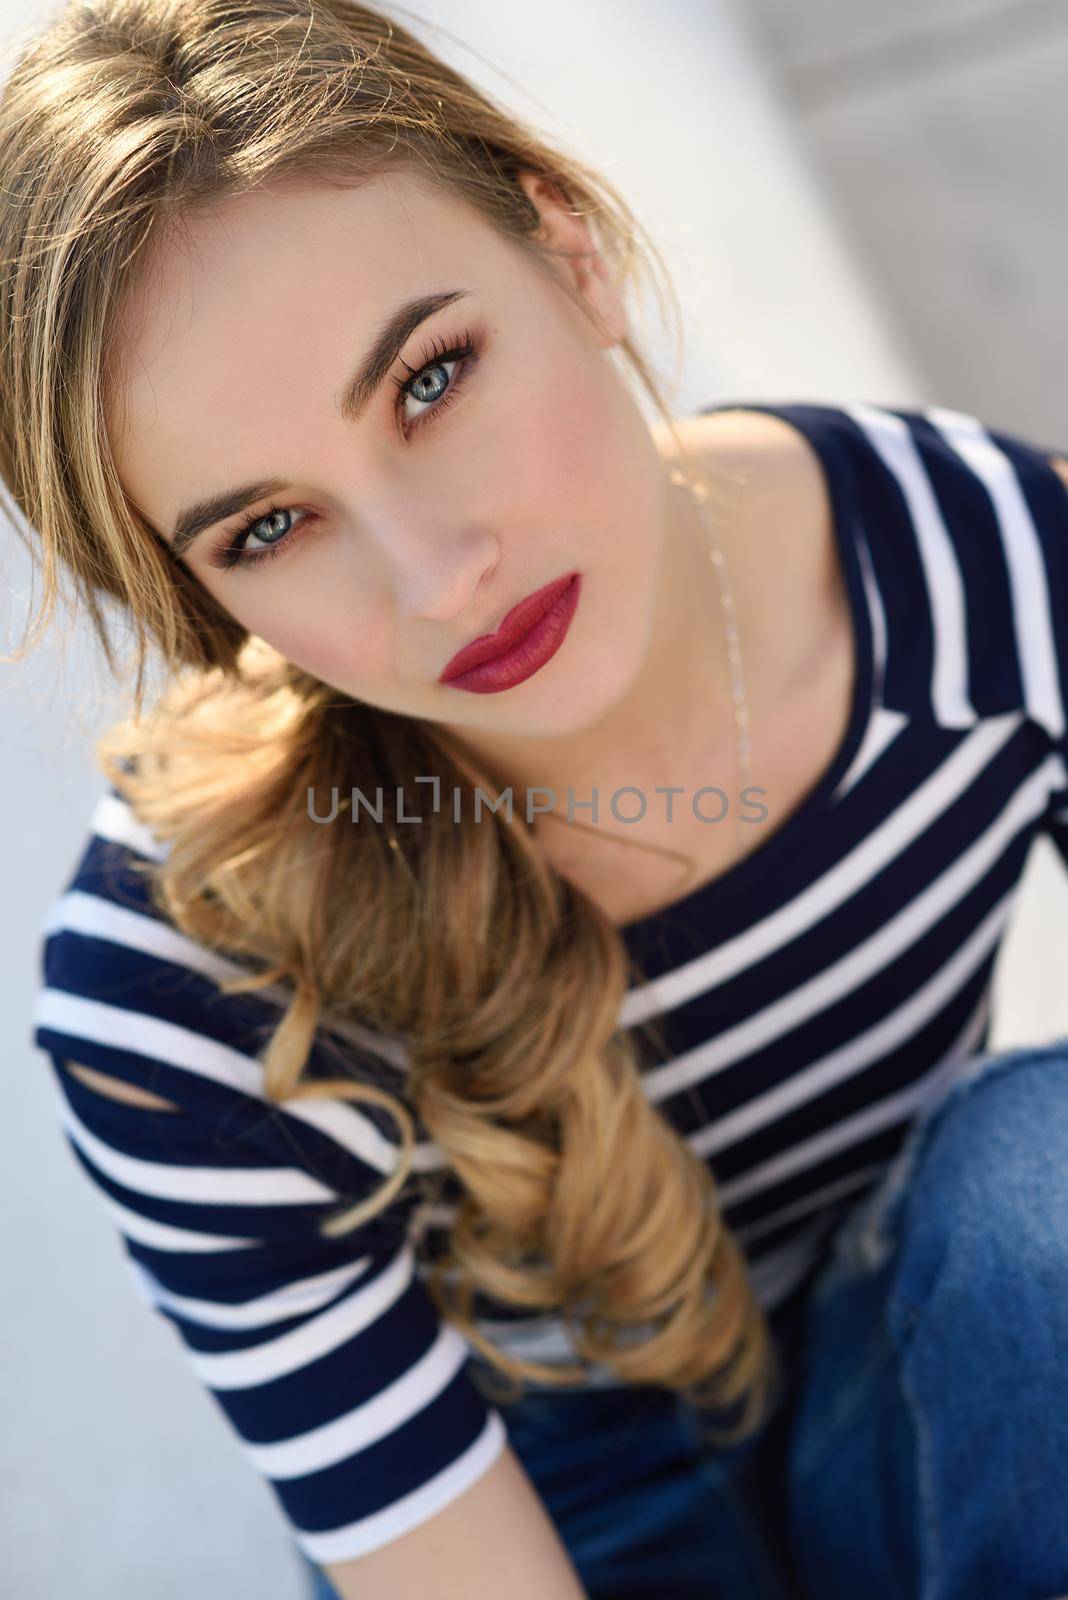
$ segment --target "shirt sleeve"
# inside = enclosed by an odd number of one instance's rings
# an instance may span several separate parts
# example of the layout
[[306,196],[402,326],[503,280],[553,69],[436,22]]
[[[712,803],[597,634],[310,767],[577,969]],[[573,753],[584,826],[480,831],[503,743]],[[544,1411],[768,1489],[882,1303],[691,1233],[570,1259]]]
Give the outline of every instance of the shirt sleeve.
[[[404,1220],[389,1211],[338,1239],[324,1237],[316,1224],[381,1186],[393,1149],[379,1124],[340,1098],[268,1103],[258,1085],[261,1069],[236,1022],[244,997],[214,996],[203,976],[70,927],[52,932],[45,946],[45,979],[35,1015],[34,1041],[50,1058],[61,1124],[74,1155],[116,1228],[137,1293],[174,1328],[194,1372],[215,1399],[255,1470],[268,1482],[300,1550],[319,1565],[360,1556],[402,1535],[453,1501],[495,1462],[506,1440],[505,1426],[464,1367],[470,1346],[441,1316],[419,1277]],[[95,1068],[171,1101],[175,1111],[131,1105],[99,1093],[69,1071],[69,1061]]]
[[986,485],[1001,533],[1002,571],[997,581],[1008,585],[1010,624],[1001,652],[1020,680],[1026,712],[1051,740],[1049,803],[1039,825],[1068,865],[1068,487],[1053,462],[1063,461],[1068,475],[1068,450],[985,426],[961,414],[935,408],[928,415],[944,428],[972,471]]
[[[991,437],[1010,463],[1020,492],[1019,502],[1010,501],[1006,521],[1018,534],[1010,543],[1010,570],[1017,619],[1018,650],[1027,699],[1052,737],[1051,793],[1039,830],[1050,838],[1068,869],[1068,486],[1053,462],[1061,461],[1068,477],[1068,449],[1049,448],[991,428]],[[1010,515],[1015,502],[1020,507],[1017,518]]]
[[[1061,472],[1054,472],[1060,488],[1060,496],[1053,495],[1054,504],[1059,510],[1050,529],[1050,563],[1059,565],[1060,591],[1054,621],[1054,631],[1058,647],[1062,706],[1068,723],[1068,447],[1062,452],[1055,452],[1055,457],[1061,465]],[[1060,743],[1061,764],[1058,784],[1054,791],[1047,817],[1046,829],[1068,870],[1068,726]]]

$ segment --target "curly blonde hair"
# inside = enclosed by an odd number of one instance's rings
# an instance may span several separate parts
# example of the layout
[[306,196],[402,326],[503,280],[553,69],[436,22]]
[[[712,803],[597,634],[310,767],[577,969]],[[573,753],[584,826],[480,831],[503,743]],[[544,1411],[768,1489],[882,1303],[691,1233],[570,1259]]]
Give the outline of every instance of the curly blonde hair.
[[[21,48],[0,101],[0,472],[43,557],[42,626],[54,608],[60,571],[89,615],[111,672],[121,672],[102,601],[110,598],[133,628],[132,704],[96,747],[101,768],[167,848],[163,862],[146,863],[158,909],[189,937],[241,959],[248,975],[224,987],[234,992],[282,986],[287,1002],[262,1055],[267,1099],[330,1095],[385,1108],[399,1129],[396,1167],[381,1188],[324,1222],[331,1235],[347,1232],[428,1182],[411,1168],[418,1116],[462,1188],[445,1256],[427,1285],[443,1316],[512,1383],[582,1384],[587,1360],[606,1364],[628,1383],[663,1385],[735,1418],[709,1435],[732,1444],[762,1424],[782,1376],[777,1352],[736,1242],[721,1220],[713,1174],[645,1096],[638,1033],[619,1028],[620,1006],[635,970],[619,931],[593,902],[548,865],[525,823],[497,810],[476,825],[472,791],[497,799],[499,788],[437,725],[345,699],[246,632],[179,562],[122,493],[105,426],[116,314],[139,270],[141,252],[192,209],[273,179],[357,184],[395,168],[415,169],[476,209],[514,247],[545,266],[538,214],[516,179],[520,170],[543,174],[591,228],[626,292],[644,273],[660,297],[659,255],[622,199],[602,177],[493,103],[389,15],[345,0],[75,0]],[[583,1363],[558,1368],[516,1359],[484,1337],[472,1318],[473,1293],[565,1319]],[[339,1051],[336,1078],[303,1077],[311,1047],[339,1018],[405,1041],[407,1099],[391,1095]],[[384,827],[309,827],[308,797],[353,789],[385,795]],[[420,793],[412,778],[432,773],[464,794],[463,821],[427,810],[419,827],[398,828],[388,796]],[[620,351],[685,454],[655,375],[628,334]],[[166,670],[165,687],[145,713],[145,665],[154,646]]]

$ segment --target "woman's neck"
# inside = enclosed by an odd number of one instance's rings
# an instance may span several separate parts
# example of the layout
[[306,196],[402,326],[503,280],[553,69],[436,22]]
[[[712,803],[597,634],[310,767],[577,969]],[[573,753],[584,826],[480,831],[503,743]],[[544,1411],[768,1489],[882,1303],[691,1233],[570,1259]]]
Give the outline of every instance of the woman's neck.
[[[502,786],[512,785],[514,811],[524,817],[527,786],[551,789],[555,819],[535,815],[535,834],[555,868],[579,884],[618,925],[651,912],[726,869],[775,829],[817,778],[843,736],[855,670],[851,616],[824,477],[814,452],[797,429],[763,413],[734,412],[687,420],[686,433],[697,464],[710,476],[716,541],[725,554],[739,631],[754,758],[749,781],[760,789],[769,814],[763,829],[747,829],[740,849],[737,828],[709,827],[691,815],[691,795],[711,784],[727,792],[733,815],[742,804],[720,599],[704,528],[688,495],[675,488],[659,600],[644,672],[632,691],[599,726],[562,741],[516,741],[497,748],[493,770]],[[640,821],[620,822],[609,809],[612,793],[628,785],[643,792],[648,805]],[[676,459],[669,434],[657,437],[667,474]],[[620,800],[620,813],[632,818],[641,809],[632,795]],[[680,785],[671,813],[657,787]],[[567,824],[569,785],[574,792],[574,827]],[[587,803],[597,792],[596,818]]]

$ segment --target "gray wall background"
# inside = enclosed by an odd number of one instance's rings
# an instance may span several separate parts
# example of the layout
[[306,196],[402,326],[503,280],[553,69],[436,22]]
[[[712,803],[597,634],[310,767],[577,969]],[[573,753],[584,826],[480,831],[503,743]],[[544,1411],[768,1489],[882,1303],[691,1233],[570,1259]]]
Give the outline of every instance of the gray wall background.
[[[689,338],[678,409],[721,398],[865,399],[889,405],[950,404],[1049,444],[1068,445],[1064,323],[1057,290],[1065,278],[1068,225],[1057,202],[1065,167],[1068,20],[1058,4],[899,0],[893,11],[871,0],[627,0],[501,7],[484,0],[424,1],[413,12],[455,36],[428,40],[485,87],[599,163],[624,190],[665,252],[682,300]],[[101,781],[90,758],[93,738],[113,717],[117,700],[76,620],[66,649],[55,631],[27,660],[0,667],[2,889],[0,1034],[14,1089],[0,1131],[7,1195],[0,1222],[6,1282],[0,1424],[6,1446],[0,1466],[0,1592],[28,1600],[109,1600],[117,1593],[177,1600],[194,1589],[208,1600],[297,1600],[303,1580],[269,1490],[256,1478],[213,1403],[187,1370],[174,1332],[134,1297],[113,1231],[58,1132],[47,1063],[29,1043],[39,928],[78,852]],[[1037,843],[997,977],[996,1048],[1068,1031],[1061,979],[1068,940],[1068,880],[1044,840]],[[35,595],[22,547],[1,529],[0,640],[13,650]],[[0,40],[56,9],[0,0]]]
[[1068,146],[1068,7],[1060,0],[896,0],[893,6],[862,0],[746,0],[742,10],[796,135],[845,228],[859,263],[923,370],[924,394],[1051,445],[1068,446],[1068,330],[1063,289],[1068,276],[1068,224],[1064,200]]

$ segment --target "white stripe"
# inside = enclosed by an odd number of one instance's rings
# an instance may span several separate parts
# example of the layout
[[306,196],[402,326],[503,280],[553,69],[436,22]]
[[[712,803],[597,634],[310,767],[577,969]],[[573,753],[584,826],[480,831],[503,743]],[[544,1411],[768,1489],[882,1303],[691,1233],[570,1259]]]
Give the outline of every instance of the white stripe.
[[181,934],[171,923],[119,905],[113,901],[76,889],[66,891],[54,904],[43,929],[47,935],[70,932],[107,940],[125,949],[159,958],[187,970],[198,972],[220,984],[246,970]]
[[416,1490],[395,1501],[381,1511],[332,1530],[315,1533],[296,1531],[294,1536],[299,1548],[313,1561],[321,1564],[334,1563],[361,1556],[390,1542],[424,1522],[457,1498],[495,1463],[509,1440],[499,1411],[491,1409],[485,1426],[476,1442],[446,1468]]
[[[956,1076],[962,1063],[971,1058],[989,1017],[991,995],[989,985],[955,1042],[940,1062],[917,1083],[910,1084],[780,1153],[744,1171],[729,1182],[717,1182],[717,1196],[723,1210],[775,1186],[861,1142],[923,1108]],[[425,1208],[427,1224],[443,1230],[451,1226],[458,1208],[444,1204]],[[740,1240],[747,1238],[747,1229],[735,1230]],[[797,1202],[799,1207],[808,1207],[811,1196]]]
[[[184,969],[200,973],[219,985],[250,974],[252,970],[187,937],[165,920],[126,908],[111,900],[71,888],[54,902],[41,931],[45,937],[67,931],[107,940],[125,949],[162,959]],[[322,1025],[402,1073],[408,1069],[410,1057],[404,1044],[347,1019],[325,1016]],[[291,1003],[292,993],[280,985],[272,984],[255,990],[255,996],[283,1009]]]
[[[978,885],[1014,841],[1040,818],[1045,808],[1045,784],[1041,768],[1023,781],[1009,805],[982,834],[946,869],[855,948],[735,1025],[648,1072],[645,1082],[647,1095],[656,1103],[720,1073],[853,994],[909,951]],[[907,1006],[922,1014],[929,1013],[923,997],[941,984],[937,977],[908,997]],[[863,1034],[844,1046],[853,1050]],[[960,957],[957,951],[947,966],[952,967]],[[1010,890],[1010,898],[1018,892],[1018,883]]]
[[1057,742],[1065,734],[1066,716],[1060,688],[1052,620],[1055,614],[1039,536],[1013,464],[975,417],[945,408],[929,408],[926,414],[974,474],[983,482],[993,503],[1009,574],[1016,648],[1021,665],[1026,705],[1031,716],[1047,728]]
[[[1013,737],[1023,719],[1019,712],[982,722],[923,783],[861,840],[851,852],[792,899],[745,930],[665,974],[631,990],[621,1008],[622,1026],[629,1026],[670,1010],[726,982],[814,929],[841,904],[853,897],[931,828],[974,784],[977,777]],[[670,1075],[672,1064],[652,1070]]]
[[[561,1366],[584,1361],[560,1317],[550,1314],[528,1319],[477,1319],[476,1326],[488,1339],[509,1355],[548,1366]],[[822,1235],[838,1216],[829,1212],[813,1221],[807,1229],[747,1266],[747,1273],[758,1301],[767,1309],[772,1309],[804,1275],[816,1257]],[[584,1380],[592,1387],[620,1387],[626,1384],[614,1368],[598,1363],[589,1363]],[[640,1342],[645,1334],[640,1326],[621,1333],[621,1345]]]
[[251,1349],[218,1354],[188,1353],[193,1369],[205,1384],[217,1391],[251,1388],[290,1374],[335,1351],[388,1313],[409,1288],[414,1276],[414,1253],[407,1245],[400,1250],[388,1268],[367,1285],[356,1290],[303,1325]]
[[246,1301],[231,1304],[178,1295],[164,1288],[150,1271],[137,1258],[129,1257],[128,1265],[144,1297],[155,1307],[205,1327],[229,1330],[253,1330],[321,1308],[367,1269],[371,1258],[365,1257],[346,1265],[287,1284],[284,1288]]
[[[33,1011],[34,1025],[70,1035],[72,1058],[76,1060],[78,1040],[89,1039],[106,1047],[129,1050],[232,1088],[266,1103],[262,1064],[252,1057],[192,1029],[139,1012],[46,987],[38,990]],[[272,1114],[293,1117],[319,1130],[363,1163],[385,1174],[394,1171],[398,1163],[397,1148],[354,1106],[339,1099],[296,1096],[283,1102],[271,1101]],[[414,1167],[421,1170],[442,1165],[444,1158],[437,1145],[425,1141],[416,1143]]]
[[968,694],[966,617],[964,587],[955,549],[912,432],[906,422],[878,406],[856,404],[843,407],[867,437],[901,487],[914,530],[933,621],[933,654],[931,698],[937,720],[946,727],[963,728],[976,723],[977,714]]
[[819,1188],[791,1204],[781,1207],[754,1223],[734,1230],[735,1237],[743,1244],[748,1245],[818,1207],[830,1206],[845,1195],[873,1182],[885,1169],[885,1162],[868,1165]]
[[696,1154],[705,1158],[769,1125],[800,1105],[855,1076],[921,1030],[967,982],[997,944],[1012,909],[1018,886],[1013,887],[934,976],[902,1005],[867,1030],[763,1094],[755,1097],[691,1136],[687,1141]]
[[906,714],[877,706],[869,719],[863,738],[849,767],[834,791],[835,802],[840,801],[848,791],[853,790],[884,753],[910,724],[910,720]]
[[306,1476],[347,1459],[393,1433],[440,1397],[469,1357],[470,1348],[451,1324],[442,1323],[438,1335],[427,1352],[408,1371],[370,1398],[340,1416],[292,1438],[265,1445],[245,1446],[246,1453],[258,1471],[276,1481]]
[[419,1238],[425,1229],[451,1225],[458,1209],[456,1205],[447,1203],[434,1203],[424,1202],[414,1209],[412,1215],[412,1227],[414,1236]]
[[855,540],[855,547],[861,571],[862,581],[871,624],[873,667],[872,695],[874,704],[881,704],[885,691],[885,674],[888,657],[888,628],[886,614],[866,539],[862,536]]
[[144,825],[137,821],[128,803],[108,792],[99,797],[91,818],[90,827],[92,832],[102,838],[131,849],[141,855],[160,862],[166,859],[171,847],[163,843]]
[[922,1108],[945,1080],[954,1076],[963,1060],[971,1056],[989,1015],[990,995],[988,987],[956,1043],[941,1061],[918,1082],[909,1085],[779,1154],[741,1173],[734,1179],[718,1186],[719,1202],[725,1208],[792,1178],[799,1172],[816,1165],[865,1140]]
[[264,1246],[261,1238],[208,1234],[163,1223],[147,1217],[120,1204],[98,1186],[98,1197],[107,1212],[125,1237],[134,1242],[156,1250],[190,1254],[197,1253],[209,1254]]
[[[567,1328],[558,1317],[550,1316],[529,1319],[476,1319],[476,1327],[487,1339],[514,1358],[552,1368],[584,1363],[585,1358],[578,1352]],[[582,1387],[600,1388],[621,1386],[622,1381],[618,1372],[599,1363],[587,1363]],[[538,1380],[530,1380],[536,1389]]]
[[206,1205],[277,1206],[338,1199],[338,1194],[302,1170],[292,1167],[264,1167],[190,1166],[142,1159],[120,1152],[84,1126],[59,1089],[55,1089],[59,1116],[70,1138],[100,1172],[126,1188],[148,1197]]
[[826,1235],[839,1219],[835,1213],[828,1212],[818,1218],[801,1236],[758,1260],[748,1264],[748,1277],[758,1301],[765,1310],[772,1310],[783,1301],[802,1279],[819,1257]]

